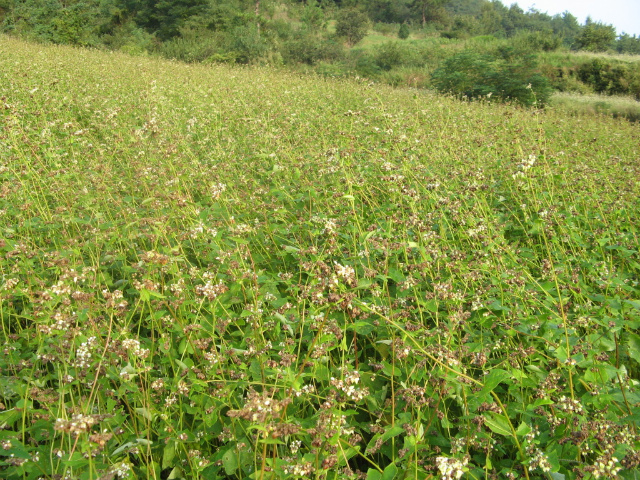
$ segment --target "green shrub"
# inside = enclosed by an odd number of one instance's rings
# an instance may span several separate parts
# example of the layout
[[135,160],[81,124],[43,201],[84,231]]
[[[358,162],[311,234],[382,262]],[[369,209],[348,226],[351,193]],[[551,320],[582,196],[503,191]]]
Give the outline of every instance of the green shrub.
[[141,28],[137,27],[132,19],[112,28],[100,37],[100,41],[108,48],[114,50],[118,50],[133,55],[138,55],[145,54],[153,49],[153,36]]
[[397,24],[381,22],[376,22],[373,26],[373,30],[378,33],[385,35],[395,35],[398,30]]
[[369,19],[365,13],[358,9],[351,8],[342,10],[337,18],[336,29],[336,35],[346,40],[349,45],[354,45],[364,38],[366,35],[370,24]]
[[310,65],[314,65],[322,60],[327,61],[336,61],[344,57],[344,48],[342,44],[332,39],[323,39],[313,35],[301,33],[284,44],[282,50],[283,57],[286,63],[301,63]]
[[515,36],[511,41],[515,48],[520,50],[532,52],[533,51],[556,51],[562,44],[562,39],[551,32],[534,31],[530,32],[523,32]]
[[405,48],[395,41],[393,42],[388,42],[379,47],[375,55],[375,63],[383,70],[389,70],[404,63],[405,59]]
[[231,50],[238,52],[237,61],[239,63],[247,64],[255,62],[267,53],[269,47],[265,39],[254,25],[247,25],[234,28],[231,37]]
[[401,39],[406,39],[409,37],[410,33],[409,28],[406,23],[403,23],[400,27],[398,31],[398,37]]
[[630,73],[628,68],[624,65],[614,65],[602,59],[597,58],[580,66],[577,71],[578,78],[583,82],[592,87],[596,93],[602,93],[610,95],[619,94],[623,95],[630,93]]
[[286,63],[301,63],[313,65],[321,58],[321,50],[317,39],[309,35],[300,35],[286,42],[283,48],[283,56]]
[[360,76],[365,77],[371,79],[376,79],[383,71],[377,63],[374,57],[363,52],[357,52],[351,61],[355,60],[354,69],[356,73]]
[[221,45],[220,36],[217,38],[209,32],[194,31],[194,32],[183,33],[183,36],[173,38],[162,43],[158,48],[163,57],[182,61],[190,63],[208,60],[214,55],[224,51],[224,47]]
[[440,92],[453,94],[460,97],[495,99],[506,101],[514,101],[528,106],[546,104],[551,94],[551,89],[546,78],[535,71],[533,59],[525,58],[518,62],[514,60],[508,61],[487,55],[483,55],[468,51],[464,51],[447,59],[432,75],[432,84]]

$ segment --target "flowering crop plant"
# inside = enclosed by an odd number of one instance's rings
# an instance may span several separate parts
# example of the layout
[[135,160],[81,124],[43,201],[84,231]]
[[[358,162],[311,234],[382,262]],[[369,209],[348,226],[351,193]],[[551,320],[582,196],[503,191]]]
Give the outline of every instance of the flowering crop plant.
[[422,91],[300,75],[260,67],[196,66],[152,58],[55,46],[37,46],[0,35],[0,478],[9,480],[266,479],[636,479],[639,471],[640,285],[640,131],[638,125],[614,118],[581,117],[502,104],[461,102]]

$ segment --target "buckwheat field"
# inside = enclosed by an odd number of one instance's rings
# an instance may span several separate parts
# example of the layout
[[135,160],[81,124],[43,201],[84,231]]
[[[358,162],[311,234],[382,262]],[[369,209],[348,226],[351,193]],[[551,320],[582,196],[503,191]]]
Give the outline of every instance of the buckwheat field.
[[438,97],[426,92],[278,72],[271,69],[191,66],[171,61],[63,47],[39,46],[0,36],[0,460],[0,477],[8,479],[253,479],[638,479],[640,402],[640,252],[640,126],[625,121]]

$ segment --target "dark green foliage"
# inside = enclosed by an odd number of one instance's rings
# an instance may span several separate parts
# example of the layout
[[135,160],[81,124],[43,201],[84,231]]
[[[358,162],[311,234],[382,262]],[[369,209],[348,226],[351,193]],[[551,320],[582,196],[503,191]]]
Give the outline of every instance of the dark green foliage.
[[625,33],[619,36],[615,43],[616,52],[628,54],[633,54],[637,55],[640,54],[640,37],[636,37],[636,35],[631,36]]
[[424,27],[429,22],[433,22],[445,24],[448,23],[450,17],[445,7],[447,0],[414,0],[411,5],[413,12],[413,18],[418,19]]
[[99,9],[99,3],[95,0],[62,2],[58,0],[26,0],[28,1],[11,3],[7,1],[0,5],[0,11],[4,12],[3,30],[22,35],[35,40],[62,44],[87,45],[94,45],[98,43],[98,35],[102,25],[106,20],[103,16],[104,12]]
[[554,34],[563,39],[563,45],[567,47],[572,45],[576,36],[580,33],[580,26],[577,18],[568,12],[565,12],[561,15],[555,15],[551,20],[551,27],[553,30]]
[[124,8],[133,14],[137,24],[145,28],[148,32],[156,34],[163,41],[178,35],[181,27],[192,17],[204,14],[207,8],[207,4],[206,0],[162,0],[157,2],[154,0],[122,0]]
[[614,65],[602,59],[593,59],[593,60],[580,66],[577,73],[580,80],[593,88],[596,93],[601,93],[610,95],[619,94],[633,94],[630,87],[638,77],[637,72],[635,80],[632,73],[628,67],[624,65]]
[[149,52],[153,46],[153,37],[143,29],[137,26],[131,18],[121,23],[114,25],[110,25],[101,36],[100,41],[111,50],[119,50],[131,54],[141,54],[145,52]]
[[403,47],[399,42],[395,41],[396,42],[387,42],[377,49],[375,56],[375,63],[383,70],[390,70],[394,67],[401,65],[405,63],[405,51]]
[[382,72],[382,70],[378,64],[376,63],[375,59],[365,53],[360,54],[355,56],[355,70],[357,74],[361,76],[366,78],[373,79],[377,78]]
[[370,25],[369,17],[361,10],[354,8],[350,8],[348,9],[341,10],[338,16],[336,26],[336,32],[337,36],[345,39],[348,44],[353,45],[359,42],[366,34]]
[[535,63],[532,57],[524,57],[519,61],[514,58],[505,59],[479,54],[469,51],[465,51],[446,60],[432,75],[433,86],[442,93],[449,93],[460,97],[475,98],[498,99],[504,101],[515,101],[526,106],[543,105],[549,100],[551,90],[547,80],[535,71]]
[[400,27],[398,33],[398,37],[401,39],[406,39],[409,37],[410,33],[409,28],[406,23],[403,23]]
[[307,28],[316,29],[322,27],[326,21],[324,11],[316,0],[309,0],[305,6],[300,17],[301,21],[304,23]]
[[295,36],[284,44],[282,51],[284,59],[287,63],[302,63],[310,65],[314,65],[320,61],[334,61],[338,60],[344,56],[344,47],[338,42],[332,39],[324,39],[314,35],[303,32],[298,32]]
[[373,22],[393,23],[402,23],[411,20],[412,16],[411,5],[411,0],[372,0],[366,3],[366,12]]
[[562,44],[562,38],[551,31],[533,31],[529,32],[520,32],[517,36],[513,38],[513,43],[515,47],[524,51],[532,52],[537,51],[553,51],[558,49]]
[[580,50],[584,50],[596,52],[605,51],[612,47],[616,36],[616,32],[614,27],[610,25],[606,25],[599,22],[593,22],[588,20],[585,26],[582,28],[575,41],[574,48]]
[[251,63],[259,59],[268,49],[268,44],[255,25],[238,26],[232,31],[231,38],[231,50],[237,53],[236,58],[236,62],[246,64]]

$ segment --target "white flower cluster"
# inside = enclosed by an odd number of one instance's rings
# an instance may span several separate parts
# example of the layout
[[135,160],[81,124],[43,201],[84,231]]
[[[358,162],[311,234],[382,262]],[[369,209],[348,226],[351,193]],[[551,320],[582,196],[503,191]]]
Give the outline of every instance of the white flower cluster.
[[51,290],[54,294],[59,295],[63,295],[67,294],[67,295],[71,293],[71,287],[68,285],[62,280],[60,280],[60,281],[51,287]]
[[341,380],[331,377],[331,384],[339,389],[351,400],[358,402],[365,398],[369,394],[368,388],[356,388],[360,380],[360,374],[356,371],[348,373],[344,376],[344,380]]
[[346,284],[350,286],[354,286],[357,284],[356,279],[356,273],[354,268],[348,265],[342,265],[334,261],[335,267],[335,271],[338,278],[343,280]]
[[111,467],[110,471],[117,476],[122,479],[128,478],[131,470],[131,466],[130,465],[123,462],[121,462]]
[[294,396],[299,397],[302,395],[307,395],[312,394],[316,392],[316,388],[313,384],[309,384],[307,385],[303,385],[300,389],[300,390],[295,391]]
[[329,234],[335,233],[337,226],[336,222],[332,219],[327,219],[324,226],[324,233]]
[[309,478],[314,471],[313,465],[309,461],[301,464],[290,464],[283,467],[284,472],[289,475],[293,475],[295,477],[302,477]]
[[72,416],[71,420],[68,420],[61,418],[56,419],[54,426],[54,430],[69,433],[77,436],[85,432],[89,432],[91,428],[97,423],[97,419],[92,416],[86,416],[81,414],[77,414]]
[[196,286],[196,295],[207,297],[207,299],[211,301],[215,299],[220,295],[228,290],[228,287],[222,283],[221,279],[217,284],[213,284],[210,280],[204,285]]
[[296,454],[298,451],[302,443],[302,441],[300,440],[292,440],[290,444],[290,450],[292,454]]
[[512,176],[514,179],[521,178],[525,177],[526,172],[531,169],[534,165],[537,159],[536,155],[529,155],[528,159],[525,159],[516,165],[518,169]]
[[91,351],[94,346],[96,342],[96,338],[97,337],[93,336],[88,338],[86,342],[84,342],[80,345],[76,351],[76,354],[74,366],[78,368],[88,368],[90,364],[92,355]]
[[212,197],[218,199],[220,196],[227,188],[226,184],[222,183],[212,184],[211,189]]
[[218,233],[217,229],[208,227],[200,220],[190,231],[189,236],[194,239],[207,235],[205,236],[215,237]]
[[583,408],[579,401],[562,396],[556,404],[556,407],[563,412],[574,413],[579,415],[583,415],[585,413]]
[[442,457],[436,457],[435,461],[437,467],[440,472],[442,480],[457,480],[461,478],[465,471],[468,460],[466,457],[461,460],[456,458]]
[[617,457],[599,457],[595,462],[593,466],[592,473],[595,479],[602,478],[616,478],[617,474],[622,468],[619,464]]
[[139,340],[133,339],[126,339],[122,341],[122,346],[131,353],[135,356],[143,359],[147,357],[150,353],[149,349],[140,348],[140,344]]
[[0,291],[9,291],[13,289],[19,282],[19,279],[13,278],[8,278],[10,279],[6,279],[4,284],[0,287]]
[[534,470],[539,467],[545,474],[551,471],[551,465],[549,462],[548,458],[545,453],[540,450],[541,449],[536,448],[532,456],[529,461],[529,466],[528,468],[530,472]]

